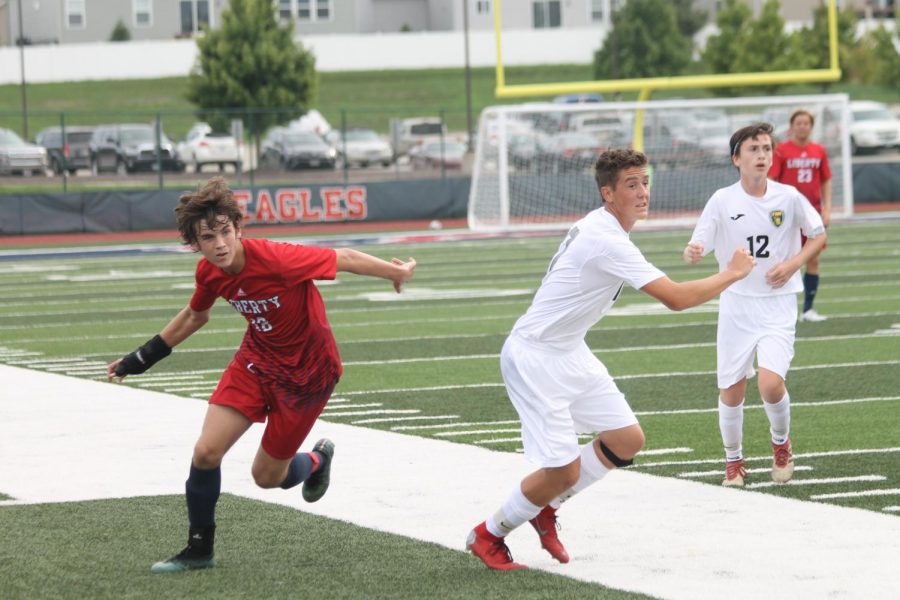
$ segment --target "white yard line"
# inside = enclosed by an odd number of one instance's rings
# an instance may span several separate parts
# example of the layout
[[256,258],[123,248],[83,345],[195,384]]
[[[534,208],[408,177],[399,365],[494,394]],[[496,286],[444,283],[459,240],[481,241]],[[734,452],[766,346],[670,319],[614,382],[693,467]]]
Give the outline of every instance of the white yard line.
[[[574,499],[561,512],[563,539],[574,559],[565,566],[554,562],[541,549],[528,525],[510,535],[509,543],[517,561],[561,575],[672,600],[755,599],[776,594],[791,598],[895,598],[900,579],[894,564],[900,552],[900,519],[893,515],[794,500],[632,472],[616,472]],[[205,411],[205,403],[144,390],[0,365],[0,490],[16,499],[1,504],[38,503],[182,493],[189,457]],[[306,505],[297,491],[263,490],[254,487],[249,471],[262,429],[254,426],[225,459],[224,491],[462,550],[468,529],[495,510],[530,467],[522,456],[443,441],[319,421],[309,437],[331,436],[337,447],[332,487],[323,502]],[[797,559],[773,569],[771,548],[786,548]],[[241,515],[220,515],[219,528],[224,529]],[[183,524],[173,523],[173,540],[182,534]],[[54,476],[39,476],[50,468]]]

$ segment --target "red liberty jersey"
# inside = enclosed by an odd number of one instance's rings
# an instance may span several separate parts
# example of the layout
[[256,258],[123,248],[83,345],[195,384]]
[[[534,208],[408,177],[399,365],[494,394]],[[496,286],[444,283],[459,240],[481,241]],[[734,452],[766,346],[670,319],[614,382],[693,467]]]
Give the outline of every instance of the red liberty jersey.
[[204,259],[199,260],[195,274],[196,286],[189,306],[197,312],[211,308],[218,296],[227,300],[249,323],[241,345],[234,357],[262,381],[296,393],[308,394],[323,390],[335,383],[342,373],[340,357],[326,314],[323,301],[314,283],[314,279],[335,279],[337,270],[337,257],[333,249],[270,241],[263,239],[241,239],[246,261],[240,273],[232,276]]
[[769,172],[770,179],[796,187],[812,204],[821,213],[821,189],[822,183],[831,179],[832,175],[826,151],[823,146],[813,143],[809,143],[803,146],[796,145],[792,140],[779,143],[775,150],[772,165]]

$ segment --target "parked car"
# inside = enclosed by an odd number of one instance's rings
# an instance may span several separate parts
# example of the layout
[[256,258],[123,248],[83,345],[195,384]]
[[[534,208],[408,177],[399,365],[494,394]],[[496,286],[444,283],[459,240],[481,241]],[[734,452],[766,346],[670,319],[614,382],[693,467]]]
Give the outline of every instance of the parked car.
[[62,140],[62,127],[50,127],[42,130],[35,136],[35,143],[46,148],[49,166],[55,174],[60,175],[65,169],[69,174],[73,174],[79,169],[87,169],[91,167],[90,143],[94,129],[93,127],[65,127],[65,144]]
[[32,174],[42,174],[46,172],[47,164],[47,156],[46,151],[43,147],[25,142],[14,131],[4,128],[0,128],[0,174],[4,175],[18,173],[23,175]]
[[398,155],[409,154],[410,150],[418,145],[447,137],[447,128],[441,119],[437,117],[419,117],[421,118],[392,119],[390,123],[392,144]]
[[312,168],[335,169],[337,152],[320,137],[314,133],[301,131],[283,127],[276,127],[269,131],[264,140],[260,150],[260,163],[270,168],[297,169],[304,167]]
[[179,172],[184,171],[184,163],[180,160],[174,144],[164,133],[160,132],[158,153],[157,144],[156,126],[151,124],[108,124],[97,127],[94,132],[90,143],[91,165],[92,172],[96,175],[102,172],[115,172],[121,175],[141,170],[150,171],[156,170],[161,165],[163,170]]
[[365,167],[371,164],[380,164],[386,167],[392,165],[394,158],[393,149],[388,141],[379,136],[375,131],[368,129],[355,128],[347,130],[342,137],[340,130],[333,129],[325,136],[325,140],[334,148],[339,159],[345,161],[348,166],[357,165]]
[[184,163],[193,167],[194,172],[200,172],[204,166],[209,164],[218,165],[219,171],[224,171],[225,165],[232,165],[237,173],[240,169],[241,157],[237,140],[229,133],[214,132],[208,123],[198,123],[190,129],[184,140],[178,144],[178,154]]
[[566,94],[557,96],[553,99],[553,103],[562,104],[593,103],[599,103],[604,101],[603,96],[598,93],[573,93],[571,94]]
[[620,140],[627,135],[628,123],[622,116],[615,112],[598,112],[578,113],[570,116],[568,123],[569,130],[590,134],[597,140],[599,144],[607,147],[615,145]]
[[607,147],[599,143],[595,137],[589,134],[580,132],[563,132],[547,137],[538,149],[535,160],[541,172],[557,174],[562,172],[590,170],[597,158]]
[[467,149],[465,143],[447,140],[442,141],[427,142],[413,148],[410,152],[410,159],[414,168],[444,168],[457,169],[461,168]]
[[885,103],[869,101],[852,101],[850,105],[851,118],[850,131],[851,150],[854,155],[866,151],[894,147],[900,147],[900,119],[891,112]]

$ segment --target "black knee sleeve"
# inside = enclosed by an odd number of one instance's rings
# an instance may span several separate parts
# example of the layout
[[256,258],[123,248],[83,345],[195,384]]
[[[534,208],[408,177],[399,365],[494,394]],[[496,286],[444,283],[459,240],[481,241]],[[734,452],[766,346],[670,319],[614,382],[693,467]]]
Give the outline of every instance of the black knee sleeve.
[[618,456],[609,449],[601,440],[600,443],[600,448],[605,457],[617,467],[627,467],[633,464],[633,459],[623,459]]

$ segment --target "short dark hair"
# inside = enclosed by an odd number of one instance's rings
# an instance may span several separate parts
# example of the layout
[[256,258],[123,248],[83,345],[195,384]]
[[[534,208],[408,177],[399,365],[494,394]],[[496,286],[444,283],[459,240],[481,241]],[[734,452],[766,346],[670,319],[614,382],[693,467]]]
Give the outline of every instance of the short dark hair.
[[736,131],[730,138],[730,156],[733,157],[739,155],[741,144],[748,139],[754,139],[763,134],[768,135],[774,144],[773,126],[769,123],[763,122],[758,122],[746,126]]
[[600,190],[604,185],[615,189],[620,172],[628,168],[637,167],[645,167],[648,163],[648,159],[644,153],[630,149],[611,149],[602,153],[594,164],[593,171],[594,177],[601,195],[601,200],[605,201]]
[[805,115],[810,118],[810,123],[814,126],[815,122],[815,118],[811,111],[804,108],[800,108],[793,111],[790,116],[789,123],[791,125],[793,125],[795,120],[798,116]]
[[243,215],[233,195],[224,178],[218,176],[211,179],[196,191],[184,193],[179,197],[178,205],[175,209],[177,228],[184,243],[190,245],[197,243],[201,221],[205,220],[210,228],[223,215],[235,226],[239,226],[243,219]]

